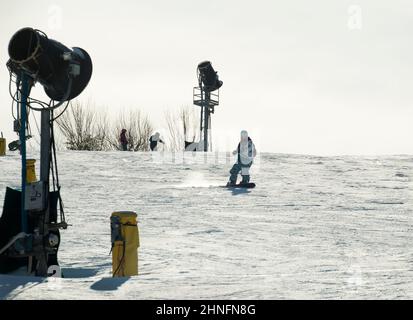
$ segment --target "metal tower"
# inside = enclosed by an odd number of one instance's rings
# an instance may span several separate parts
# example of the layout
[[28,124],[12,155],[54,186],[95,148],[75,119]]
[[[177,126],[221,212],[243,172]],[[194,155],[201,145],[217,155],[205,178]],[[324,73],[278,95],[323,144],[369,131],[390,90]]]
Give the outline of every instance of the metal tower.
[[217,73],[213,69],[209,61],[204,61],[199,64],[197,70],[198,82],[198,86],[193,88],[193,104],[201,107],[200,116],[200,143],[203,142],[202,146],[203,152],[212,151],[211,134],[211,114],[213,114],[215,110],[215,106],[219,106],[219,89],[222,85],[222,81],[219,81]]

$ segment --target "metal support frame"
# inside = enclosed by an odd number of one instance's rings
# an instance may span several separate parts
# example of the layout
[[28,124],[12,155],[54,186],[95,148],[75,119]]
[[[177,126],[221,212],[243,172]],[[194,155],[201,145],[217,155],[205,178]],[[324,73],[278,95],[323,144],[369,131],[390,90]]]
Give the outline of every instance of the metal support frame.
[[21,192],[21,228],[22,232],[27,232],[27,213],[25,207],[26,176],[27,175],[26,162],[26,138],[27,116],[27,99],[29,95],[30,88],[29,87],[29,81],[26,75],[22,72],[21,78],[17,80],[18,85],[21,83],[20,109],[20,130],[19,135],[20,141],[21,163],[22,163],[21,170],[21,183],[22,187]]
[[210,112],[209,103],[208,103],[210,99],[210,92],[205,92],[205,96],[204,111],[204,123],[203,127],[204,131],[203,130],[204,138],[204,152],[207,152],[208,150],[208,135],[210,116]]
[[[41,134],[40,157],[40,180],[44,183],[46,191],[45,192],[45,197],[46,203],[48,203],[49,189],[49,183],[50,167],[51,155],[50,151],[51,141],[51,130],[50,123],[51,119],[50,118],[51,114],[50,110],[46,109],[41,111]],[[47,215],[48,213],[48,206],[46,206]],[[48,218],[48,215],[45,217]]]
[[[41,214],[44,218],[37,221],[37,227],[42,238],[49,233],[48,223],[49,225],[49,203],[49,187],[50,169],[51,155],[50,151],[51,141],[51,125],[50,123],[51,111],[47,109],[41,111],[41,134],[40,157],[40,181],[42,181],[44,186],[43,193],[43,197],[45,204],[45,209]],[[47,276],[48,266],[48,254],[47,250],[42,249],[36,250],[35,255],[37,260],[36,273],[39,276]]]
[[[44,245],[44,236],[48,234],[49,230],[49,181],[51,156],[50,152],[51,138],[51,125],[50,121],[51,114],[50,110],[46,109],[41,111],[41,131],[40,166],[40,179],[43,183],[43,197],[45,205],[43,212],[36,212],[34,241],[33,244],[33,252],[26,252],[22,256],[29,256],[30,262],[34,256],[37,262],[35,268],[37,276],[47,276],[48,268],[48,252]],[[22,72],[21,76],[17,79],[18,88],[22,88],[18,91],[18,98],[20,102],[20,106],[19,111],[20,115],[20,128],[19,132],[21,161],[21,229],[23,233],[28,233],[28,212],[25,206],[27,179],[27,169],[26,162],[27,158],[26,145],[26,132],[28,119],[27,108],[28,97],[30,94],[32,82],[29,76]]]
[[212,145],[210,141],[211,133],[211,114],[213,114],[215,106],[219,105],[219,91],[215,92],[211,92],[206,90],[205,89],[201,82],[200,82],[198,87],[194,87],[193,94],[193,104],[201,107],[200,118],[200,140],[204,139],[203,140],[203,151],[205,152],[212,151]]

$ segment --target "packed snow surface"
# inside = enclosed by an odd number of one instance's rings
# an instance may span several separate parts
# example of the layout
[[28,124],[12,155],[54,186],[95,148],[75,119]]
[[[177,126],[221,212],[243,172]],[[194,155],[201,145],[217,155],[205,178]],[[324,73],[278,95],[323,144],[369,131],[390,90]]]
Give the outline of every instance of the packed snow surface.
[[[224,153],[186,153],[82,152],[64,151],[58,153],[59,172],[66,215],[70,228],[62,232],[62,242],[59,252],[59,260],[65,278],[40,278],[24,276],[21,271],[11,275],[0,275],[0,299],[330,299],[413,298],[412,197],[413,156],[354,157],[325,157],[275,154],[261,154],[252,169],[252,180],[258,187],[249,190],[220,188],[227,182],[229,170],[234,160],[232,155]],[[109,216],[117,210],[132,210],[138,213],[141,246],[139,250],[139,275],[128,278],[111,278],[110,233]],[[16,152],[0,158],[0,213],[6,186],[19,187],[20,157]]]

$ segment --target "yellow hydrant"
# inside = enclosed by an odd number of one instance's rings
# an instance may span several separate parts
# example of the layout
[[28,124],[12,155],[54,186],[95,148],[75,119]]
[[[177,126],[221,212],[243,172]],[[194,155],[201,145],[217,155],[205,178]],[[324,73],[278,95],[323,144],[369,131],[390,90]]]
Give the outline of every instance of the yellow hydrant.
[[5,156],[6,154],[6,139],[2,137],[0,139],[0,156]]
[[111,230],[112,252],[112,271],[113,277],[124,277],[138,275],[138,252],[137,252],[139,245],[139,232],[137,224],[137,213],[130,211],[122,211],[118,212],[113,212],[111,216]]
[[35,169],[35,164],[36,160],[34,159],[27,159],[26,162],[26,182],[28,183],[32,183],[37,181]]

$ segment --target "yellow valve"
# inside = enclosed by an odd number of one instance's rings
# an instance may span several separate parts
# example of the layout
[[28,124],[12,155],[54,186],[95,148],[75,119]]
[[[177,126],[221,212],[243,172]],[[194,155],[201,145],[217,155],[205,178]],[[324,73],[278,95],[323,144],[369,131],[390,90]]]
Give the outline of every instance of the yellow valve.
[[5,156],[6,154],[6,139],[4,138],[0,138],[0,156]]
[[111,227],[112,249],[112,271],[113,277],[124,277],[138,275],[138,252],[137,252],[139,245],[139,232],[137,224],[137,215],[135,212],[127,211],[122,211],[120,212],[113,212],[111,216]]
[[35,169],[35,164],[36,160],[34,159],[27,159],[26,162],[26,179],[27,183],[33,183],[37,181]]

